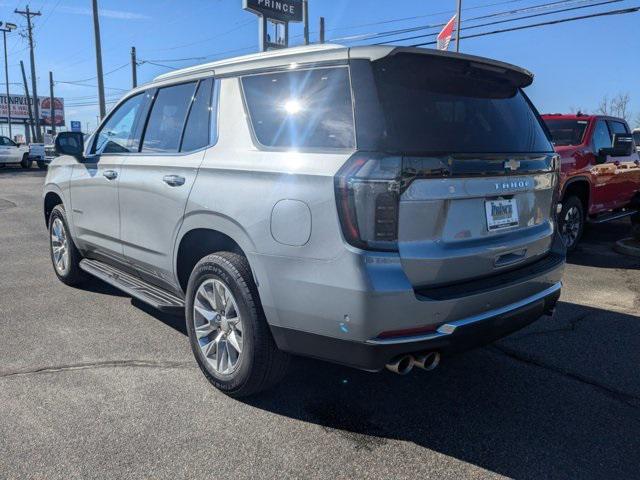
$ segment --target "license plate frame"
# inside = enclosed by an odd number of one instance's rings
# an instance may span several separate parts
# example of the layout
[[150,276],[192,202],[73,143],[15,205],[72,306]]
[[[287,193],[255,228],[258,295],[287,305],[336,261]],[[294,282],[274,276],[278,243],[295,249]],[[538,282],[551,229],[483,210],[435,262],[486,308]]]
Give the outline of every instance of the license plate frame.
[[493,231],[500,230],[516,226],[519,224],[519,220],[517,202],[515,198],[506,199],[503,198],[499,199],[485,200],[485,213],[488,231]]

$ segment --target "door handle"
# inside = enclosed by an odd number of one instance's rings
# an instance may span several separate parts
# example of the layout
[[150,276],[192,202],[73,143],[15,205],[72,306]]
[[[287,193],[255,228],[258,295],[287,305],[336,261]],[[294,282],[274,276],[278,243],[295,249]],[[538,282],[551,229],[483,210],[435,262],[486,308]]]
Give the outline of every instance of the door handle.
[[107,170],[103,172],[103,176],[107,178],[109,180],[113,180],[117,178],[118,174],[116,171],[112,170]]
[[177,175],[164,175],[163,180],[167,185],[172,186],[182,186],[185,182],[185,178],[181,176]]

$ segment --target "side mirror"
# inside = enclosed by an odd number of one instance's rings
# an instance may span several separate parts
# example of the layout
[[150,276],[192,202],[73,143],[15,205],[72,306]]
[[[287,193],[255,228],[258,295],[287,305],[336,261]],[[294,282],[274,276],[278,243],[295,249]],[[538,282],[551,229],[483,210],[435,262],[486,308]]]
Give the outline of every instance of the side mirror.
[[595,158],[595,163],[598,164],[602,164],[606,163],[607,159],[607,157],[611,155],[612,148],[600,148],[597,153],[596,157]]
[[79,159],[83,159],[84,145],[84,140],[82,132],[61,132],[56,136],[55,143],[55,150],[58,155],[69,155]]

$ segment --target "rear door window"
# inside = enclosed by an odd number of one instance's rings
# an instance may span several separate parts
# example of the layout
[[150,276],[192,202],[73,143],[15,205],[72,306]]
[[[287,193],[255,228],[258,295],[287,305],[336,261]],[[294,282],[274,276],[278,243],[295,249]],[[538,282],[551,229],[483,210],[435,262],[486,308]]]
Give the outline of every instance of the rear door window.
[[612,137],[615,134],[627,134],[629,133],[627,128],[625,124],[621,122],[615,121],[610,121],[612,120],[608,121],[608,122]]
[[194,96],[196,86],[196,82],[191,82],[158,89],[152,108],[143,139],[141,152],[150,153],[167,153],[178,152],[187,113]]
[[212,98],[213,78],[203,80],[199,83],[189,114],[185,128],[182,144],[180,151],[185,152],[193,151],[205,147],[210,144],[212,128],[211,124],[212,110]]
[[355,140],[351,92],[348,67],[321,68],[253,75],[242,77],[242,86],[253,130],[259,143],[266,147],[287,148],[350,149],[355,147]]

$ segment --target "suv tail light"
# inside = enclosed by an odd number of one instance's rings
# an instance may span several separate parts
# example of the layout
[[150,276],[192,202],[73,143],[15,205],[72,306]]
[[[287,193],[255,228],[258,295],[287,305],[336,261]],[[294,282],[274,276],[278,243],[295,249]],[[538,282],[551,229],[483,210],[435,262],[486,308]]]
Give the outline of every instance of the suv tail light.
[[371,250],[397,251],[399,196],[402,165],[402,158],[398,156],[388,156],[372,153],[360,152],[353,155],[338,172],[334,181],[338,213],[345,238],[349,244],[359,248]]

